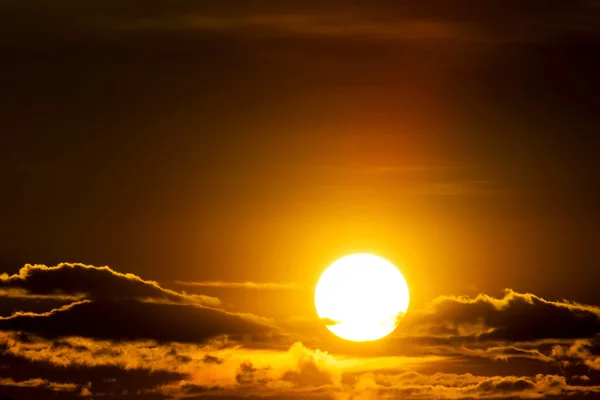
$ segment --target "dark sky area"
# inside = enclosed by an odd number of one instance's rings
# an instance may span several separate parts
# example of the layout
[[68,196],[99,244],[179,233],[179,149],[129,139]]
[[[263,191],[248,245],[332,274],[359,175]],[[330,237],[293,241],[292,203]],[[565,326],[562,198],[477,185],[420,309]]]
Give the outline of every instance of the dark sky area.
[[[595,0],[374,1],[160,0],[55,0],[1,0],[0,5],[0,270],[6,283],[27,263],[55,266],[62,262],[101,266],[161,283],[158,289],[196,298],[175,301],[184,304],[218,297],[224,309],[275,318],[314,315],[311,289],[326,266],[344,254],[373,251],[398,265],[409,283],[412,309],[420,309],[439,296],[487,294],[512,304],[503,289],[538,295],[542,305],[551,308],[563,300],[600,305],[600,178],[600,3]],[[0,330],[38,333],[43,341],[65,336],[81,337],[89,351],[101,340],[151,339],[187,343],[196,333],[201,341],[219,334],[263,331],[236,321],[234,330],[169,334],[160,330],[146,338],[136,328],[118,335],[98,326],[70,331],[71,318],[103,315],[97,289],[61,287],[61,279],[87,282],[87,268],[81,275],[58,277],[44,289],[8,284],[3,305],[3,319],[17,311],[46,312],[66,304],[77,311],[40,325],[0,320]],[[159,308],[139,311],[135,298],[155,298],[145,293],[100,301],[125,301],[124,314],[115,316],[115,325],[135,315],[167,315]],[[529,363],[553,352],[542,333],[531,347],[518,348]],[[293,290],[248,290],[205,283],[270,282]],[[36,378],[65,382],[45,364],[31,376],[12,377],[14,383]],[[77,393],[108,393],[90,377],[77,382]],[[600,332],[599,324],[585,322],[582,335],[559,335],[561,340],[589,338]],[[575,354],[593,354],[598,348],[585,344],[556,342]],[[190,371],[167,371],[152,387],[183,379]],[[134,393],[145,376],[130,378],[114,363],[115,379],[134,380],[127,392]],[[204,321],[205,314],[188,316],[183,308],[173,314],[173,320]],[[585,364],[594,371],[571,373],[599,378],[600,357]],[[261,374],[238,363],[237,374]],[[306,352],[329,347],[304,341]],[[176,398],[156,390],[144,398]],[[572,388],[547,396],[580,395]],[[513,334],[495,340],[521,342]],[[23,398],[42,386],[30,384]],[[530,389],[527,384],[510,381],[518,388]],[[530,382],[537,390],[549,382]],[[486,392],[461,396],[486,397]]]

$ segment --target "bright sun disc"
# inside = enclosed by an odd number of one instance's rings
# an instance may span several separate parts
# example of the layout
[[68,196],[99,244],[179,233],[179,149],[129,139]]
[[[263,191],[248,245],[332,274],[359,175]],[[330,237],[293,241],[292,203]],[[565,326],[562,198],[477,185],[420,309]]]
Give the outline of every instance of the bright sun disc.
[[341,258],[328,267],[321,276],[317,285],[315,295],[315,303],[318,316],[325,322],[328,329],[339,337],[355,342],[370,341],[382,338],[394,331],[408,308],[409,298],[408,286],[400,271],[391,263],[379,257],[368,254],[356,254]]

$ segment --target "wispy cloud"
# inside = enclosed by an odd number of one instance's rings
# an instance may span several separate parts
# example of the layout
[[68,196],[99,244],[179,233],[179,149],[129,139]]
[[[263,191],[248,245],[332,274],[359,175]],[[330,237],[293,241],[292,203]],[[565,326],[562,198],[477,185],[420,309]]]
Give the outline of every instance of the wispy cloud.
[[126,30],[181,30],[210,31],[233,31],[238,30],[251,31],[255,34],[269,35],[280,34],[295,36],[314,37],[359,37],[400,40],[456,39],[467,36],[463,28],[450,22],[435,20],[415,20],[385,21],[376,22],[364,19],[357,15],[339,14],[322,14],[298,13],[270,14],[221,17],[191,13],[167,18],[146,18],[128,22],[120,27]]
[[53,382],[40,378],[24,380],[25,381],[16,381],[11,378],[0,378],[0,387],[4,386],[27,387],[38,387],[47,389],[58,392],[65,391],[70,391],[83,390],[84,388],[74,384],[68,383],[63,383]]
[[254,282],[250,281],[242,282],[207,281],[206,281],[176,281],[175,283],[181,286],[198,287],[223,288],[236,289],[266,290],[302,290],[306,288],[295,283],[271,282]]
[[84,33],[141,31],[156,32],[224,32],[256,37],[297,37],[388,40],[418,42],[426,41],[473,42],[541,41],[572,32],[598,32],[600,13],[597,2],[585,0],[562,1],[550,0],[521,1],[515,0],[493,0],[477,2],[462,0],[449,3],[442,1],[425,2],[414,0],[398,2],[382,1],[364,2],[335,0],[324,2],[281,1],[277,2],[242,2],[233,0],[214,2],[196,2],[192,1],[166,2],[133,0],[128,2],[92,1],[83,6],[76,0],[64,0],[58,8],[42,4],[36,5],[12,1],[3,7],[3,29],[22,31],[24,27],[11,20],[11,15],[30,15],[32,21],[44,22],[29,28],[41,32],[70,31]]

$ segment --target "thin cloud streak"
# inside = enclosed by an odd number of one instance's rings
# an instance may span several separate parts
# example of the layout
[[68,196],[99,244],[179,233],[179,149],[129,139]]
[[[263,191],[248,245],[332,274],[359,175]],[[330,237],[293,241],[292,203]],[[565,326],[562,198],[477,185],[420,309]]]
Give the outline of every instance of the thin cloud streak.
[[244,282],[234,282],[212,281],[176,281],[175,283],[180,286],[199,287],[225,288],[234,289],[268,290],[302,290],[307,288],[294,283],[261,282],[254,282],[250,281]]

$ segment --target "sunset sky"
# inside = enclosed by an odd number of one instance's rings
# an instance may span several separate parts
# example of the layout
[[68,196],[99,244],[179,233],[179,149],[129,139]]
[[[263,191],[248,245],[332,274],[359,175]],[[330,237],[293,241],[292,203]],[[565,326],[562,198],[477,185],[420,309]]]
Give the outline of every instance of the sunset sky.
[[[533,398],[600,399],[600,4],[597,0],[314,0],[0,0],[0,399],[313,399],[326,400]],[[326,267],[345,255],[370,252],[391,261],[403,273],[410,291],[410,306],[398,328],[385,339],[358,344],[334,336],[315,312],[315,286]]]

